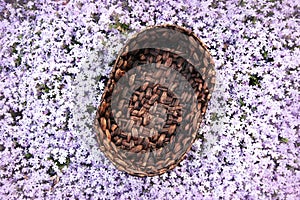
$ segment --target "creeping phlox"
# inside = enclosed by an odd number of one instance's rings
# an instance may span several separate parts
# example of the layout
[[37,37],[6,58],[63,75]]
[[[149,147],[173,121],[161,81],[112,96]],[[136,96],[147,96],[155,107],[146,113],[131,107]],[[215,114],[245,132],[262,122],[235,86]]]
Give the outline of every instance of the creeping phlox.
[[[300,199],[300,184],[299,82],[300,56],[299,7],[297,1],[251,0],[204,1],[190,0],[153,1],[113,0],[104,1],[80,0],[32,0],[0,1],[0,199],[130,199],[277,199]],[[195,142],[186,159],[174,170],[159,176],[143,178],[134,177],[119,171],[106,159],[99,149],[92,126],[96,111],[105,84],[117,54],[128,38],[150,25],[168,24],[175,24],[190,29],[201,38],[208,47],[215,61],[217,81],[215,90]]]

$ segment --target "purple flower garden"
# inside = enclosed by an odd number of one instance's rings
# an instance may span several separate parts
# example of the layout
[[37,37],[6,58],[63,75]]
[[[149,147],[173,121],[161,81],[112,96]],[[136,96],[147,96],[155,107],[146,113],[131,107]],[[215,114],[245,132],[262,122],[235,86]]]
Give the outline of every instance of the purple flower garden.
[[[300,7],[296,0],[224,0],[219,1],[179,0],[162,1],[105,0],[0,0],[0,199],[203,199],[300,199],[300,135],[299,130],[300,30]],[[148,26],[162,24],[175,24],[191,30],[206,44],[214,60],[217,80],[214,92],[196,140],[186,157],[175,169],[159,176],[141,178],[129,175],[116,169],[100,150],[93,129],[93,121],[106,82],[118,53],[128,39]]]

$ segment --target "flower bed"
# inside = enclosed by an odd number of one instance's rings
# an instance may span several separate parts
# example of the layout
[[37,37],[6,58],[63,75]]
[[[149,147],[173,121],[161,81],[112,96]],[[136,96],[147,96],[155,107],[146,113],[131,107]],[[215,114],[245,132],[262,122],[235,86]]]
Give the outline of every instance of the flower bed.
[[[300,168],[299,97],[300,33],[296,29],[300,26],[299,15],[299,5],[294,1],[246,1],[242,0],[218,1],[138,1],[53,1],[6,1],[0,3],[0,183],[0,199],[44,198],[49,199],[96,199],[100,198],[115,199],[219,199],[300,199]],[[217,81],[216,88],[199,132],[198,137],[187,157],[174,170],[159,176],[143,178],[134,177],[119,171],[107,160],[98,147],[92,125],[105,83],[117,54],[127,39],[133,34],[149,25],[156,25],[165,23],[176,24],[194,31],[207,45],[216,63]]]

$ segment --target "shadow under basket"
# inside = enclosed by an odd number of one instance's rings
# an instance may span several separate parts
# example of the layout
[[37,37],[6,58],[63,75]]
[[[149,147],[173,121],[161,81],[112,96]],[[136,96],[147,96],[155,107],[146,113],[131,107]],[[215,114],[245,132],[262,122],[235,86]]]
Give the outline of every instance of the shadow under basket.
[[213,90],[215,83],[214,63],[205,45],[190,31],[174,25],[162,25],[149,27],[133,36],[125,45],[118,55],[112,70],[95,117],[94,126],[98,142],[101,150],[110,161],[120,170],[136,176],[142,177],[159,175],[173,169],[182,161],[194,142]]

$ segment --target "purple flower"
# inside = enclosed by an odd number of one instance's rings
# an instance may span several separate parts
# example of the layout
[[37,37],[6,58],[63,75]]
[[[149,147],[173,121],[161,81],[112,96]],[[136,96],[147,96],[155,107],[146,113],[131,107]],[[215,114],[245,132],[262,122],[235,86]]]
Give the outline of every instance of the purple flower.
[[[220,198],[229,199],[300,199],[299,184],[299,89],[299,37],[297,14],[297,1],[270,2],[256,1],[239,1],[231,0],[226,2],[173,0],[169,1],[75,1],[17,1],[13,3],[3,1],[0,5],[0,182],[0,199],[76,199],[216,199]],[[218,80],[206,116],[200,129],[198,139],[184,161],[172,171],[157,177],[139,178],[130,176],[117,170],[104,156],[98,148],[91,125],[104,88],[103,77],[108,77],[112,68],[111,64],[128,38],[138,31],[149,25],[165,24],[173,23],[193,30],[206,44],[215,60]]]

